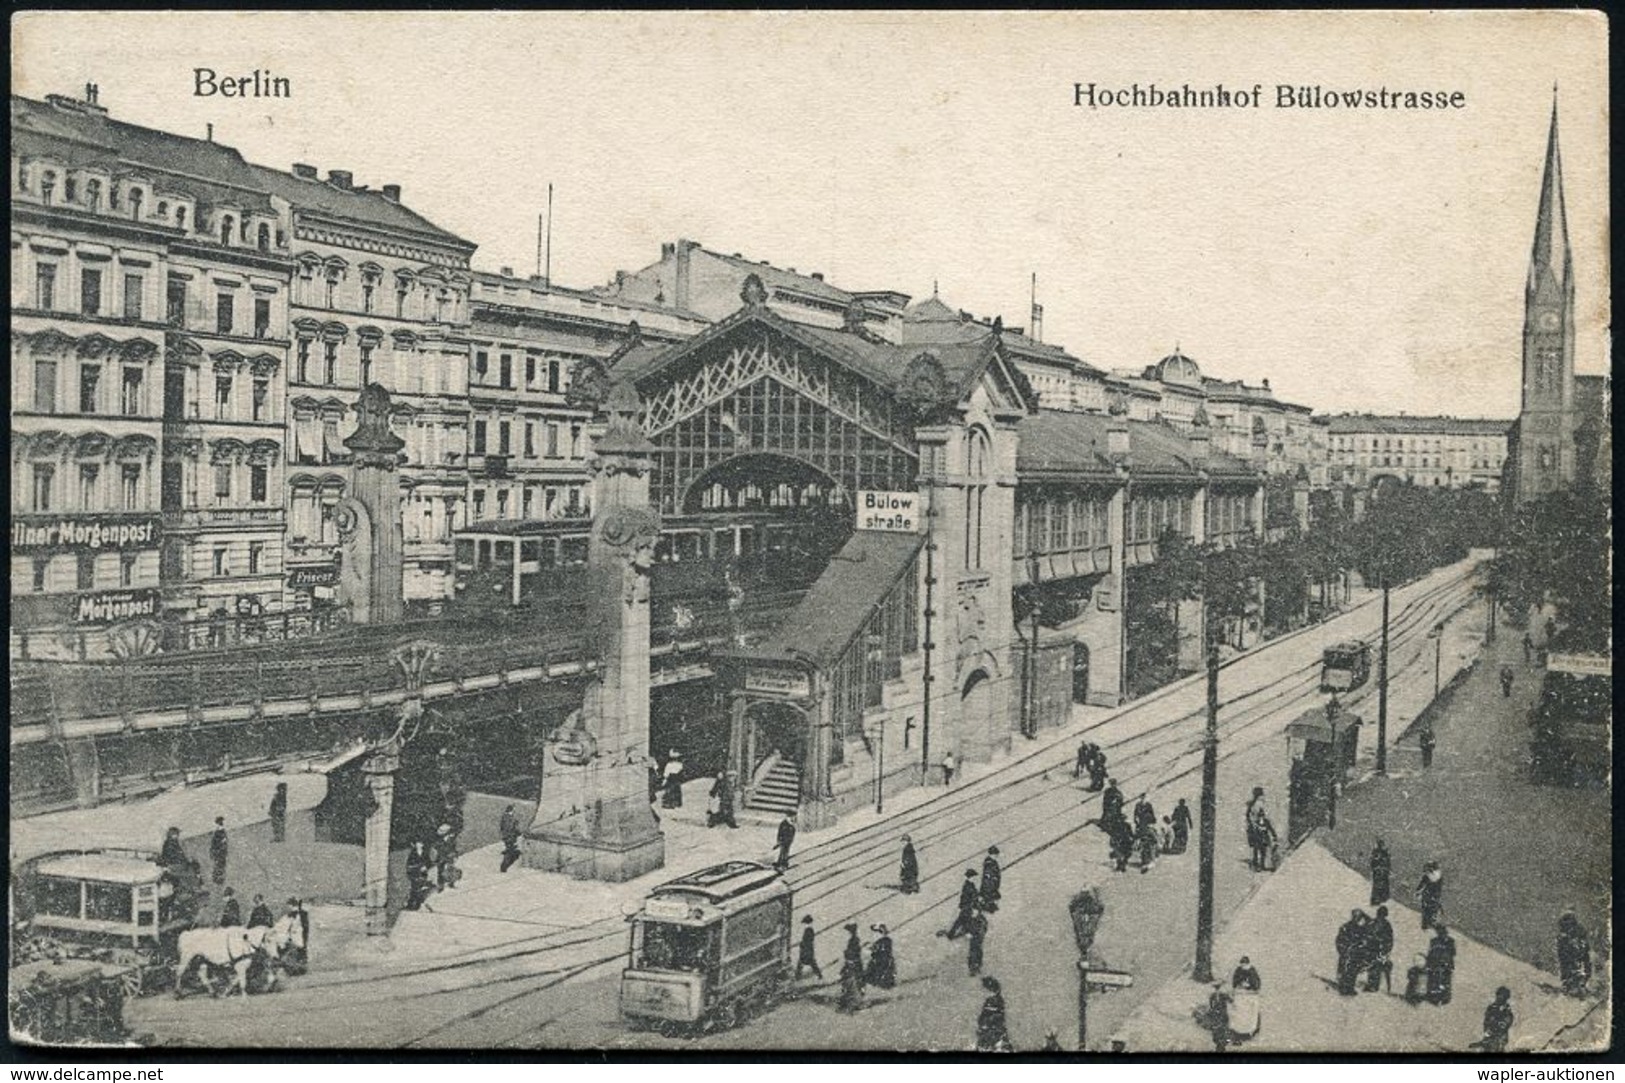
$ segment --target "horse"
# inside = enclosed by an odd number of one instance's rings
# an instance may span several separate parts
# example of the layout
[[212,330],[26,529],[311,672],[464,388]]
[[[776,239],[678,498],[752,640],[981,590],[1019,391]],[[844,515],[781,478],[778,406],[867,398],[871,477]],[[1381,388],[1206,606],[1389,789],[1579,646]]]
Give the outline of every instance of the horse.
[[263,956],[270,967],[268,988],[274,988],[276,980],[274,966],[281,954],[297,936],[297,918],[290,932],[286,917],[278,926],[249,928],[225,927],[193,929],[182,933],[178,941],[178,956],[175,975],[175,997],[180,998],[184,992],[184,982],[201,961],[210,971],[224,967],[235,975],[235,987],[244,996],[248,996],[248,977],[255,961]]

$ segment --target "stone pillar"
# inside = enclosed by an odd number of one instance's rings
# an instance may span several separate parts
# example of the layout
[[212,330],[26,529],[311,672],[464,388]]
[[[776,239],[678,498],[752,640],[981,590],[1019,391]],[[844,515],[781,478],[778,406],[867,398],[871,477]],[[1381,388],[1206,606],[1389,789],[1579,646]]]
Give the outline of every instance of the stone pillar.
[[99,755],[94,738],[74,738],[64,741],[68,771],[73,788],[77,808],[94,808],[99,802],[100,785],[99,766]]
[[[594,439],[594,516],[587,571],[589,613],[587,631],[599,672],[578,716],[544,762],[544,777],[536,821],[522,842],[525,866],[566,873],[576,878],[619,882],[635,878],[664,865],[664,840],[649,803],[649,570],[660,521],[648,504],[648,481],[654,449],[642,432],[636,391],[624,383],[610,391],[605,405],[612,417],[602,437]],[[570,805],[564,809],[548,796],[561,782]]]
[[370,937],[388,933],[388,900],[391,824],[396,773],[401,765],[398,751],[384,750],[369,756],[361,768],[373,803],[365,824],[365,851],[364,860],[366,923],[366,932]]
[[404,441],[389,429],[390,393],[379,384],[368,384],[359,400],[357,430],[343,441],[352,454],[354,466],[350,496],[336,509],[344,562],[341,572],[341,596],[350,605],[352,623],[391,623],[400,621],[403,611],[403,553],[398,466]]
[[1310,514],[1310,487],[1307,481],[1301,480],[1294,484],[1293,495],[1294,513],[1300,529],[1305,534],[1311,529]]

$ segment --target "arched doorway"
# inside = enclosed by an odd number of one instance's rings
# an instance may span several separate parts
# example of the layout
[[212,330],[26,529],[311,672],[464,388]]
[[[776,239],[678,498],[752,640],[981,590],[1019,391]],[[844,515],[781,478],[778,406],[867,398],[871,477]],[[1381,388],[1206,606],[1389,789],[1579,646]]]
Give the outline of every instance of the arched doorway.
[[1072,703],[1083,704],[1088,701],[1089,683],[1090,651],[1086,644],[1080,642],[1074,644],[1072,652]]
[[766,700],[753,703],[746,709],[746,719],[751,729],[748,735],[747,746],[750,755],[744,769],[753,778],[763,764],[775,756],[801,767],[805,761],[807,724],[805,715],[799,707],[785,701]]
[[979,668],[967,678],[962,690],[961,717],[962,723],[969,722],[985,725],[993,713],[993,686],[986,671]]

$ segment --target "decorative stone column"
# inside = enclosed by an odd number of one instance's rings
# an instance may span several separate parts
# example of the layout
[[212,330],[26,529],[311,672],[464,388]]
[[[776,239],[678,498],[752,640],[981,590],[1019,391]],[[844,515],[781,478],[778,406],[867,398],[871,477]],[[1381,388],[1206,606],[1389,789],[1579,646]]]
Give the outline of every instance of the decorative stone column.
[[391,403],[389,391],[375,383],[364,388],[359,402],[357,430],[343,441],[352,454],[354,467],[350,494],[335,511],[342,552],[340,598],[349,605],[352,623],[390,623],[400,621],[403,611],[403,549],[398,468],[404,441],[389,428]]
[[366,929],[367,936],[385,935],[388,931],[388,897],[391,824],[396,773],[400,766],[399,752],[392,746],[368,756],[361,767],[371,800],[371,807],[365,823],[365,854],[364,858]]
[[604,404],[611,418],[604,433],[594,441],[594,516],[587,571],[589,652],[599,667],[580,711],[570,716],[544,760],[542,790],[534,823],[523,839],[523,863],[528,867],[567,873],[576,878],[620,882],[637,877],[664,865],[664,839],[649,803],[649,571],[660,522],[647,500],[654,448],[642,432],[637,391],[624,383],[608,391]]

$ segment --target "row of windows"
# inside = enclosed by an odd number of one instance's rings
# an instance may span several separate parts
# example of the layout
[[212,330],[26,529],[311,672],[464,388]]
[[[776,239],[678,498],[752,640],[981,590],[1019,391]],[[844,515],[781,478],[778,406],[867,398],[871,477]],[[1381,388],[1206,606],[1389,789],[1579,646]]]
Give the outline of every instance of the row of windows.
[[[567,433],[567,449],[562,441],[566,437],[565,426],[556,422],[536,423],[527,421],[522,424],[523,458],[582,459],[585,453],[582,425],[569,425]],[[476,419],[473,423],[472,455],[496,454],[506,456],[514,454],[513,446],[514,424],[505,420],[495,423],[495,442],[489,439],[492,426],[486,419]],[[538,428],[544,441],[538,445]]]
[[[558,358],[543,359],[528,354],[524,359],[522,388],[526,390],[562,393],[568,385],[568,375],[563,362]],[[489,351],[479,350],[474,355],[472,385],[516,389],[516,368],[514,355],[509,353],[498,354],[497,365],[492,368]]]
[[[53,358],[37,358],[34,362],[31,409],[39,414],[74,413],[69,404],[76,403],[78,414],[117,414],[129,417],[147,416],[145,369],[131,366],[106,366],[95,363],[85,363],[75,367]],[[64,377],[70,372],[77,376],[77,396],[62,387]],[[117,380],[116,400],[112,383]]]
[[464,390],[458,377],[460,366],[456,358],[402,351],[380,354],[376,342],[363,339],[355,346],[353,355],[338,340],[301,338],[296,342],[291,382],[298,385],[358,388],[376,382],[396,392],[435,395],[462,395]]
[[1180,494],[1134,495],[1130,501],[1129,513],[1125,524],[1127,541],[1131,544],[1154,542],[1169,528],[1188,538],[1192,532],[1192,502],[1190,497]]
[[[359,281],[359,290],[353,294],[343,288],[347,273],[341,265],[331,264],[324,268],[314,262],[304,262],[295,280],[294,299],[296,304],[333,310],[357,310],[365,314],[380,314],[380,304],[386,293],[382,271],[362,271]],[[399,319],[419,319],[437,322],[458,322],[462,317],[464,298],[461,291],[424,282],[420,289],[408,275],[397,274],[389,295],[390,314]]]
[[[73,312],[86,316],[142,321],[148,318],[147,273],[135,271],[81,266],[73,295],[63,287],[73,279],[64,280],[65,269],[61,263],[48,259],[35,259],[32,306],[42,311]],[[258,340],[272,337],[272,298],[260,295],[253,296],[245,310],[237,289],[222,289],[214,292],[212,309],[199,311],[196,322],[200,330],[212,326],[213,332],[223,335],[249,334]],[[166,281],[165,322],[180,329],[188,326],[189,283],[184,276],[171,274]]]
[[127,588],[140,585],[140,553],[102,554],[83,552],[76,554],[39,555],[29,560],[29,590],[33,593],[57,593],[72,590],[84,591],[113,588]]
[[[188,229],[191,204],[161,199],[149,204],[147,190],[140,186],[115,182],[104,184],[103,179],[46,168],[39,172],[37,196],[45,206],[59,205],[78,206],[96,212],[104,211],[125,214],[135,221],[152,220],[184,230]],[[224,246],[250,246],[266,251],[286,245],[286,233],[263,220],[256,222],[225,209],[216,212],[213,228],[209,232]],[[28,162],[18,167],[18,189],[22,194],[34,195],[34,169]]]
[[28,510],[34,512],[72,511],[149,510],[144,483],[144,467],[139,464],[80,464],[73,474],[62,464],[40,462],[30,464],[30,478]]
[[1105,501],[1073,497],[1031,501],[1018,508],[1014,524],[1014,555],[1019,559],[1028,555],[1086,549],[1109,544],[1109,504]]
[[523,519],[561,517],[584,517],[590,515],[585,485],[550,486],[524,485],[523,486],[477,487],[472,490],[472,518],[477,521],[489,517],[500,519]]

